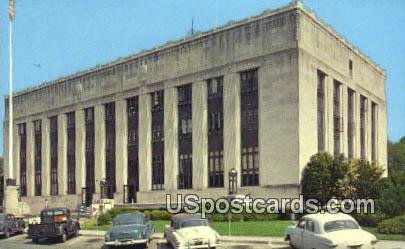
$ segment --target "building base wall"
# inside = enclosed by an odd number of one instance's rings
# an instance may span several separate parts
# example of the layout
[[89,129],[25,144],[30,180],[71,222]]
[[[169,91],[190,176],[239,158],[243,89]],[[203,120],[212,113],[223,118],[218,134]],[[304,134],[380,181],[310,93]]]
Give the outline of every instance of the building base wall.
[[78,209],[78,205],[81,204],[81,195],[65,195],[63,196],[59,195],[57,196],[42,196],[26,197],[22,197],[21,200],[26,203],[30,208],[30,215],[35,215],[39,214],[41,210],[45,208],[46,202],[47,200],[48,204],[48,208],[61,207],[66,207],[70,209],[72,211],[74,211]]

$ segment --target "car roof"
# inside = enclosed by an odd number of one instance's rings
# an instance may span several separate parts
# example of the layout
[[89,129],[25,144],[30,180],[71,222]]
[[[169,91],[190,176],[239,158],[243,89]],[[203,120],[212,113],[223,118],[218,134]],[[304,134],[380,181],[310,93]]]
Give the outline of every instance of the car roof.
[[341,220],[351,220],[355,221],[355,219],[351,216],[347,214],[341,213],[318,213],[314,214],[309,214],[304,216],[303,218],[308,218],[313,220],[319,223],[323,224],[330,221]]
[[184,221],[182,220],[197,219],[202,219],[201,214],[192,214],[184,213],[180,213],[172,216],[172,221],[177,222]]

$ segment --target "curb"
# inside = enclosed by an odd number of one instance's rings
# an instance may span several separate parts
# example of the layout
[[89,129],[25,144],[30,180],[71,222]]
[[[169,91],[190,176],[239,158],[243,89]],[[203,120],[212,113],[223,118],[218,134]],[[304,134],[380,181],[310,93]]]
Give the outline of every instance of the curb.
[[[259,238],[255,239],[253,236],[252,239],[248,239],[243,237],[234,236],[230,238],[227,236],[220,236],[219,240],[223,242],[236,242],[240,243],[259,244],[280,245],[288,245],[288,243],[279,239],[276,238],[272,239],[271,238],[267,239]],[[106,231],[83,230],[82,231],[81,229],[80,234],[80,235],[84,236],[95,237],[102,237],[104,236]],[[163,234],[161,233],[154,233],[151,238],[154,239],[163,239]]]

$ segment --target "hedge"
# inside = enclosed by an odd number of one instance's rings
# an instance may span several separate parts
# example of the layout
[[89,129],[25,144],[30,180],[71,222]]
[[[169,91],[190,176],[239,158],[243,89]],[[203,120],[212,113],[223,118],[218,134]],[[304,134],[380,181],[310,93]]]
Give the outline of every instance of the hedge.
[[377,231],[380,233],[385,234],[405,234],[405,215],[401,215],[403,216],[397,216],[390,219],[387,219],[379,223],[377,227]]

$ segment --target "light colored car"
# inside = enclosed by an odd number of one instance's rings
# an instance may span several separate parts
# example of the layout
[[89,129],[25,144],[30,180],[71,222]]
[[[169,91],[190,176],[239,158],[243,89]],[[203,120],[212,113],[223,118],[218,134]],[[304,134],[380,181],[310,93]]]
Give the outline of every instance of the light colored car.
[[376,249],[378,241],[374,235],[364,230],[363,231],[354,218],[349,215],[341,213],[333,214],[327,213],[323,214],[317,213],[319,214],[310,214],[302,217],[298,222],[299,223],[287,227],[285,239],[289,241],[292,248],[307,249],[342,249]]
[[111,230],[107,231],[105,235],[105,244],[108,246],[119,246],[136,245],[141,244],[146,247],[151,237],[155,230],[153,224],[142,214],[122,214],[115,217],[112,222],[112,226]]
[[173,248],[178,249],[216,248],[220,246],[218,239],[220,235],[214,230],[210,227],[207,219],[202,219],[200,214],[178,214],[173,216],[171,220],[171,224],[166,226],[164,233],[164,235],[168,242]]

